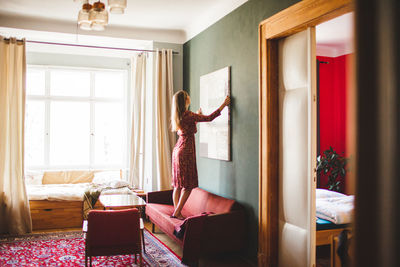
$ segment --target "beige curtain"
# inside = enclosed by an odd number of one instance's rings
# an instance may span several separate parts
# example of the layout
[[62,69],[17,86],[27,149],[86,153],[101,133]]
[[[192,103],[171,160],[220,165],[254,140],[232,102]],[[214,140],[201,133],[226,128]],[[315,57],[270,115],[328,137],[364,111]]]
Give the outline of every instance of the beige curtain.
[[[157,51],[155,54],[142,54],[138,55],[132,59],[132,118],[130,168],[130,183],[134,186],[149,191],[168,189],[171,188],[171,157],[172,149],[175,143],[175,136],[170,130],[170,113],[173,88],[172,55],[172,50]],[[148,60],[151,64],[146,64]]]
[[172,170],[171,163],[172,150],[175,144],[175,134],[171,131],[170,124],[171,104],[173,93],[173,55],[171,49],[163,50],[156,52],[154,77],[155,79],[154,86],[157,111],[156,112],[156,125],[157,123],[156,132],[157,162],[159,170],[158,183],[159,189],[167,189],[171,187]]
[[146,185],[144,166],[145,160],[146,134],[148,129],[145,124],[148,117],[146,114],[146,104],[147,96],[146,98],[147,72],[146,70],[147,66],[147,53],[142,53],[131,59],[132,73],[131,71],[132,83],[131,89],[132,95],[131,101],[132,105],[131,110],[132,110],[131,121],[131,147],[129,180],[130,184],[134,187],[142,189],[150,189]]
[[25,47],[25,41],[18,41],[14,38],[6,39],[0,36],[0,233],[19,234],[32,231],[32,227],[29,207],[24,180],[24,128],[25,106],[25,80],[26,70]]

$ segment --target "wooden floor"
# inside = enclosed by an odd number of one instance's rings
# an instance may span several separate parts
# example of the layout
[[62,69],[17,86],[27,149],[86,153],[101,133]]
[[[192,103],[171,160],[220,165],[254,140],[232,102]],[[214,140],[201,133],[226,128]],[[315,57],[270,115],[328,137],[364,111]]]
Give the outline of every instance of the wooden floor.
[[[155,233],[153,233],[154,235],[166,245],[180,257],[182,257],[182,248],[173,240],[160,230],[156,227],[155,228]],[[152,224],[148,221],[144,221],[144,224],[146,229],[151,232],[152,226]]]
[[[204,266],[211,267],[239,267],[256,266],[255,263],[248,262],[243,259],[240,254],[236,253],[232,255],[222,255],[218,257],[208,258],[201,258],[199,262],[199,267],[206,267]],[[182,256],[182,249],[177,243],[156,227],[154,235],[173,251],[180,257]],[[64,229],[59,229],[45,230],[33,231],[33,233],[39,233],[60,232],[77,230],[81,230],[81,228],[68,228]],[[145,228],[151,232],[152,227],[151,222],[145,221]]]

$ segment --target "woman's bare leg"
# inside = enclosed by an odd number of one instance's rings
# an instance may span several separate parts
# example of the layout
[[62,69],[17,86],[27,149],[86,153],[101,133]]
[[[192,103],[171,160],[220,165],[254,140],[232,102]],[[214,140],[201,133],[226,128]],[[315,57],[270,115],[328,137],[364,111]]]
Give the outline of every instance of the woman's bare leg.
[[175,211],[178,205],[179,201],[179,200],[181,193],[181,188],[174,187],[173,194],[173,201]]
[[182,193],[179,199],[179,201],[177,207],[175,209],[174,213],[171,215],[176,217],[182,219],[184,218],[181,213],[181,211],[187,200],[191,192],[191,189],[187,189],[183,188],[182,191]]

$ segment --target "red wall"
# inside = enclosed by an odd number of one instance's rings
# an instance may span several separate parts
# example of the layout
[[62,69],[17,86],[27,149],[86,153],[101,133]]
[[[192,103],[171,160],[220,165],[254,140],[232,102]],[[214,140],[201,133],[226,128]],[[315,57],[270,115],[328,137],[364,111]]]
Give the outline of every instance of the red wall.
[[[319,64],[319,106],[320,118],[319,122],[320,130],[320,154],[331,146],[332,146],[337,153],[348,157],[346,141],[347,107],[347,95],[349,75],[349,65],[352,55],[350,54],[333,58],[329,57],[324,57],[318,56],[317,59],[321,61],[329,62],[329,64]],[[326,189],[327,177],[320,177],[320,187]],[[346,193],[346,185],[345,181],[342,181],[342,191]]]

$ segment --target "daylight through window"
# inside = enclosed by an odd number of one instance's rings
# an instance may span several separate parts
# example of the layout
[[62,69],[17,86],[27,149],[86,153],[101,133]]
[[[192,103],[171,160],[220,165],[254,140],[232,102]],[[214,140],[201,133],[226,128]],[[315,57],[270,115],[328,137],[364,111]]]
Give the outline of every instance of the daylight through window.
[[27,90],[25,132],[25,164],[28,169],[95,169],[126,168],[127,156],[127,105],[126,100],[127,74],[124,70],[81,69],[62,67],[27,66]]

